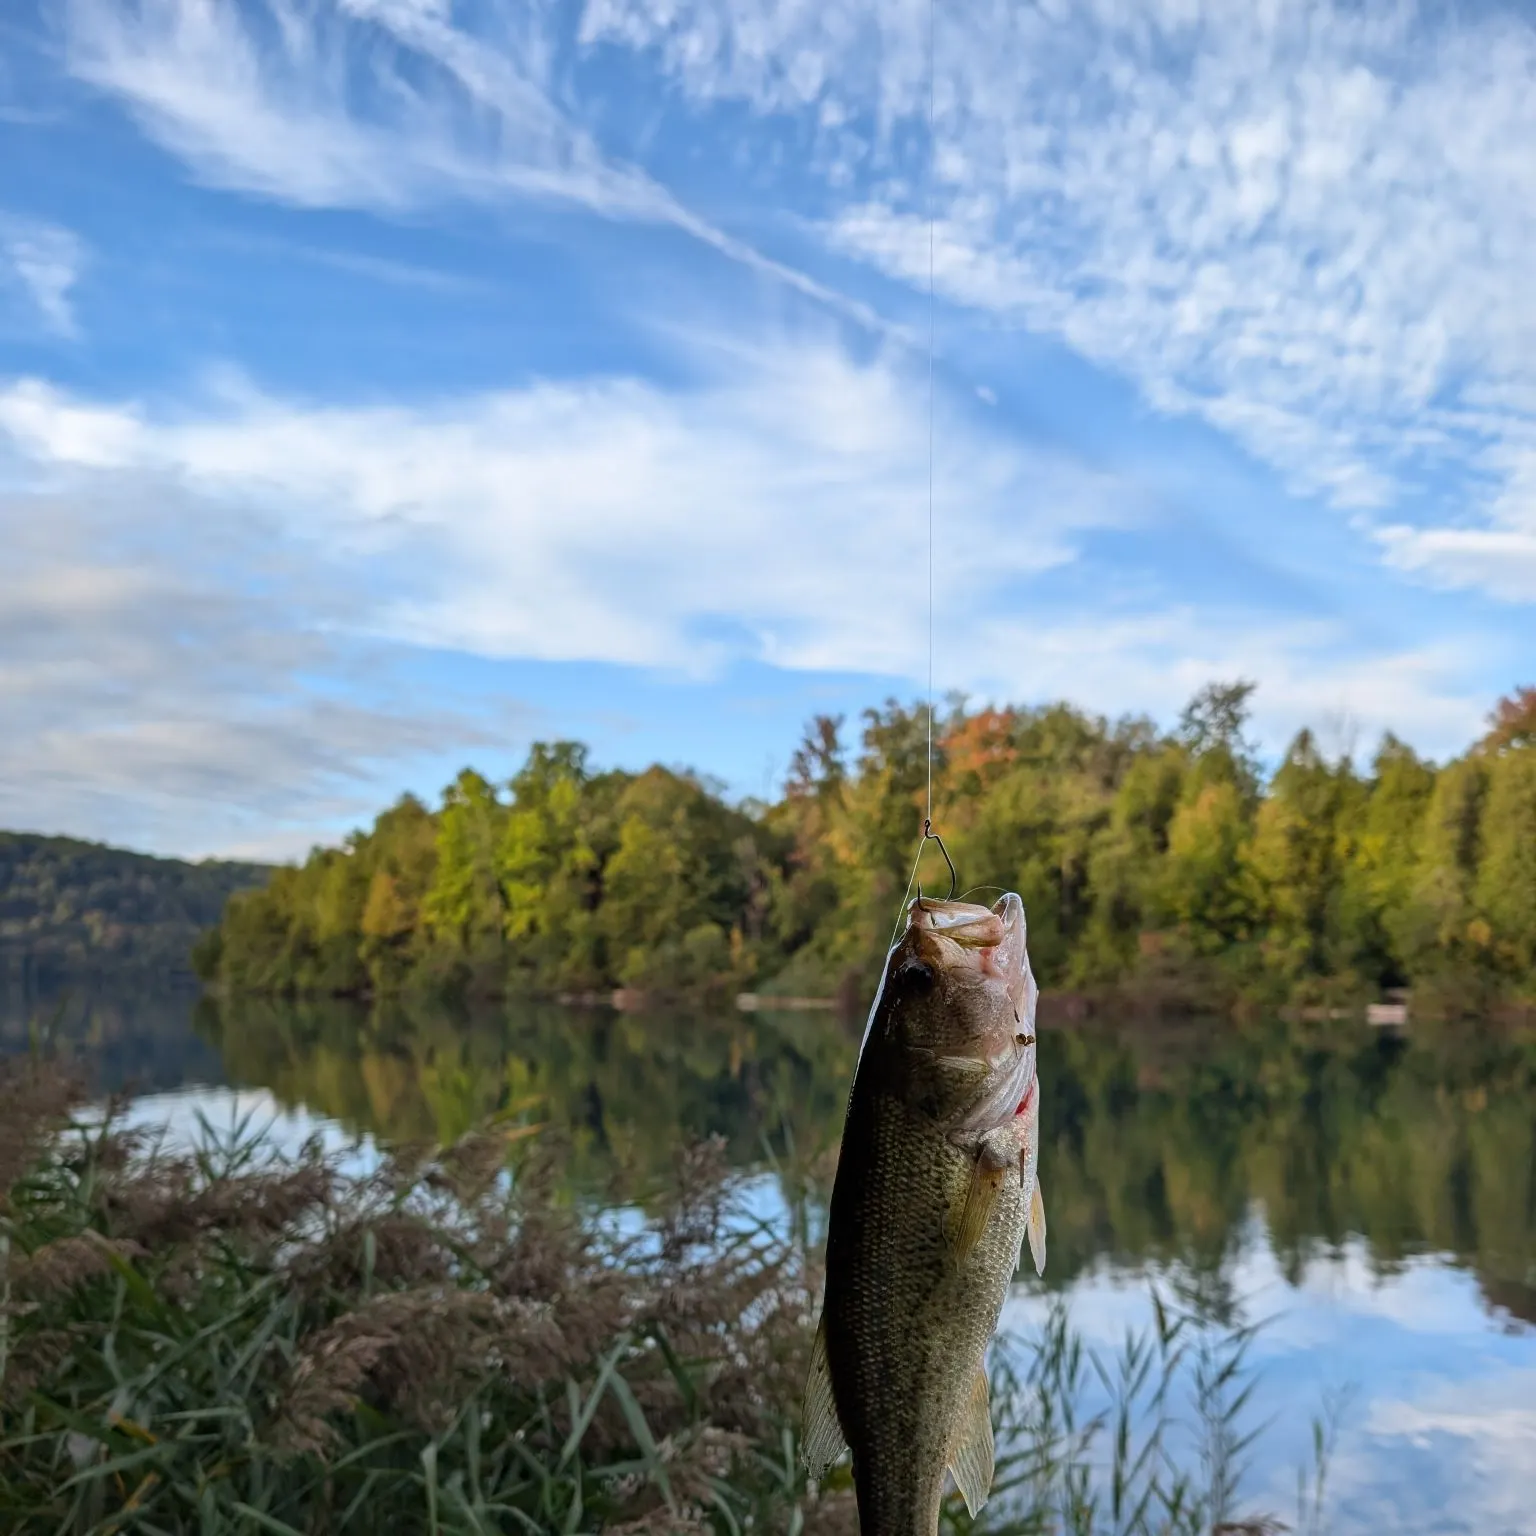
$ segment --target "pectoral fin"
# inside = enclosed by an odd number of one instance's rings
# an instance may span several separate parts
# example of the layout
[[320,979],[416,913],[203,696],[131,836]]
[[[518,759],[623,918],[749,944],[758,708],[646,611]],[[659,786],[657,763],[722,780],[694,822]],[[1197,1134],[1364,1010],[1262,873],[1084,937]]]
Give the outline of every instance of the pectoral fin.
[[987,1501],[994,1476],[994,1444],[990,1415],[988,1383],[984,1369],[978,1367],[966,1406],[953,1438],[948,1467],[972,1517],[976,1516]]
[[814,1487],[848,1447],[837,1415],[832,1391],[825,1339],[825,1318],[817,1326],[803,1400],[801,1457],[811,1483]]
[[956,1266],[962,1265],[974,1250],[984,1234],[996,1204],[1003,1180],[1002,1170],[991,1168],[985,1158],[980,1158],[974,1164],[963,1196],[958,1197],[951,1209],[946,1227],[946,1234]]
[[1046,1219],[1038,1176],[1034,1184],[1026,1226],[1031,1254],[1038,1274],[1043,1274],[1046,1260]]
[[935,1063],[938,1068],[967,1078],[982,1077],[987,1075],[992,1068],[987,1060],[975,1057],[950,1055],[937,1057]]

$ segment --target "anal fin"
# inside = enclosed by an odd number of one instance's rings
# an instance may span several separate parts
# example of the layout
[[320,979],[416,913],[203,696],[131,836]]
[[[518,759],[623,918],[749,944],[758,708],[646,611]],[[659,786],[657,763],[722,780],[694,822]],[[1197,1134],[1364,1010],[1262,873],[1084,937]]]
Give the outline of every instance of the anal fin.
[[803,1399],[801,1457],[814,1487],[848,1447],[837,1415],[833,1395],[825,1339],[825,1317],[817,1326]]
[[1046,1219],[1038,1175],[1034,1183],[1026,1225],[1027,1234],[1032,1257],[1038,1274],[1043,1274],[1046,1260]]
[[948,1467],[973,1519],[987,1502],[994,1475],[994,1445],[990,1411],[988,1383],[984,1368],[978,1367],[967,1402],[952,1439]]

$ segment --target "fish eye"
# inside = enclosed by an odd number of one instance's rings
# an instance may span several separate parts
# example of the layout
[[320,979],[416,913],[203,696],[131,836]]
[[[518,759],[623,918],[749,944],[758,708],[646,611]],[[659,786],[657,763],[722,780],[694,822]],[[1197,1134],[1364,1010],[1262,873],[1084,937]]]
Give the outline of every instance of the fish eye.
[[1016,1043],[1021,1046],[1026,1046],[1035,1044],[1035,1035],[1023,1032],[1018,1032],[1015,1037]]

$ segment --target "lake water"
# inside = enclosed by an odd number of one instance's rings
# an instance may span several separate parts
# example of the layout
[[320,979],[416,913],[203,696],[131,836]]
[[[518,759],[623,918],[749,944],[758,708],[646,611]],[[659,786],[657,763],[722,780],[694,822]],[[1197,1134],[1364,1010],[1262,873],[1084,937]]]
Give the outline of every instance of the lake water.
[[[1407,1039],[1377,1036],[1360,1023],[1245,1025],[1199,1020],[1174,1027],[1084,1025],[1042,1034],[1042,1179],[1051,1230],[1045,1281],[1021,1275],[1005,1323],[1027,1331],[1062,1297],[1078,1332],[1108,1352],[1151,1319],[1151,1285],[1184,1290],[1237,1320],[1263,1321],[1249,1356],[1256,1384],[1247,1423],[1261,1426],[1242,1501],[1297,1526],[1296,1470],[1310,1461],[1313,1417],[1327,1402],[1343,1403],[1328,1485],[1325,1529],[1338,1533],[1536,1533],[1530,1473],[1536,1439],[1536,1038],[1471,1026],[1417,1027]],[[858,1034],[825,1015],[644,1016],[521,1005],[482,1011],[245,1005],[219,1010],[189,995],[107,992],[68,999],[55,1026],[92,1063],[104,1090],[138,1086],[133,1115],[191,1137],[201,1115],[219,1125],[249,1114],[295,1146],[314,1131],[366,1158],[378,1139],[451,1138],[497,1109],[541,1123],[567,1147],[569,1180],[596,1201],[622,1168],[632,1188],[662,1176],[680,1139],[719,1133],[765,1211],[781,1203],[773,1159],[835,1145]],[[27,1025],[53,1009],[15,999],[0,1005],[0,1049],[25,1048]]]

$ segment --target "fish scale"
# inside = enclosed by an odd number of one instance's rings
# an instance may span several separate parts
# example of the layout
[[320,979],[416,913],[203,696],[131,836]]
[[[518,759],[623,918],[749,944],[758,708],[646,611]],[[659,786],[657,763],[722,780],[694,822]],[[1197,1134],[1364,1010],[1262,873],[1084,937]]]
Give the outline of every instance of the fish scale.
[[876,1092],[857,1105],[849,1120],[832,1200],[824,1309],[829,1365],[850,1408],[842,1427],[853,1452],[863,1536],[931,1536],[936,1528],[953,1425],[962,1415],[1019,1260],[1025,1227],[1024,1192],[1017,1167],[1005,1174],[997,1208],[981,1242],[963,1266],[956,1268],[944,1232],[945,1214],[964,1198],[973,1160],[945,1142],[923,1135],[918,1115],[890,1092]]
[[973,1514],[986,1502],[993,1473],[993,1447],[983,1359],[1028,1235],[1038,1268],[1044,1264],[1044,1218],[1036,1174],[1039,1098],[1035,1073],[1034,1009],[1037,994],[1028,964],[1022,903],[1009,893],[993,909],[957,902],[915,902],[886,966],[851,1089],[829,1215],[824,1302],[806,1388],[802,1455],[814,1479],[850,1448],[863,1536],[935,1536],[946,1470],[951,1470]]

